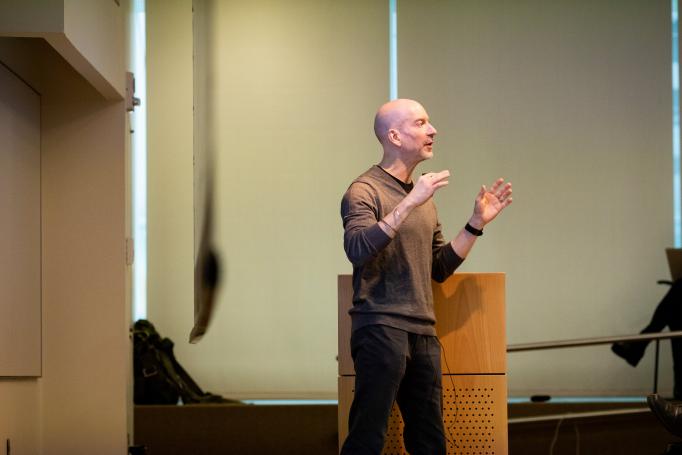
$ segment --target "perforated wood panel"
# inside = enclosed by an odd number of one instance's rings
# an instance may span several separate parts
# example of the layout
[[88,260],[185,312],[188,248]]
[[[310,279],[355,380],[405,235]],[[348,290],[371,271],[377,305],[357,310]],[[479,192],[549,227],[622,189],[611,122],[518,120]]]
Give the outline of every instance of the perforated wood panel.
[[507,414],[506,391],[506,376],[492,377],[482,376],[464,377],[456,376],[452,382],[446,375],[443,379],[444,409],[444,422],[449,449],[448,453],[485,455],[502,454],[507,454],[507,436],[506,426]]
[[[444,406],[443,413],[446,436],[448,443],[448,454],[467,455],[507,455],[507,426],[506,375],[443,375],[443,390]],[[347,435],[348,415],[354,391],[354,376],[339,377],[339,448]],[[390,419],[383,454],[388,455],[402,455],[407,453],[404,448],[402,437],[403,423],[397,405],[394,405]]]
[[400,412],[396,404],[394,405],[391,411],[391,415],[389,419],[387,434],[382,454],[400,454],[404,453],[404,447],[402,438],[403,432],[403,423]]

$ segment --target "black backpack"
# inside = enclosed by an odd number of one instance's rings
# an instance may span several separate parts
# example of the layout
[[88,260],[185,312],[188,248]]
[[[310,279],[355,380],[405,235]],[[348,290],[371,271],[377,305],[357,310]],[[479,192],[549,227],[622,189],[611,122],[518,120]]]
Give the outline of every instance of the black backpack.
[[173,353],[174,343],[168,338],[162,338],[150,322],[143,319],[136,322],[133,329],[134,353],[134,404],[176,404],[181,400],[183,404],[198,403],[233,403],[236,401],[226,399],[221,396],[204,392],[178,362]]

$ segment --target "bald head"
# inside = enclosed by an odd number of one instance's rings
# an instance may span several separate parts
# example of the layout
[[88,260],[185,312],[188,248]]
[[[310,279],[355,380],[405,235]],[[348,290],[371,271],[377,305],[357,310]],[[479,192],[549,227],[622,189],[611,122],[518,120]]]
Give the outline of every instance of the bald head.
[[382,145],[388,141],[388,134],[390,130],[399,128],[405,120],[410,118],[414,111],[419,110],[423,111],[424,109],[419,102],[409,99],[396,99],[386,103],[379,108],[375,116],[374,123],[374,131],[377,138]]

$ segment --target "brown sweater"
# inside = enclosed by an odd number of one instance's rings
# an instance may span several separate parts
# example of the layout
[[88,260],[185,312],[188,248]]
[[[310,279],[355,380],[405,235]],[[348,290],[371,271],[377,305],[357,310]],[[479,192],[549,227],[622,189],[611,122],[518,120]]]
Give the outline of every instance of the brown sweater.
[[463,261],[443,237],[435,206],[432,199],[414,209],[401,225],[396,236],[392,239],[380,228],[378,221],[387,215],[408,193],[388,172],[375,165],[352,182],[342,199],[341,212],[344,228],[344,248],[347,256],[353,265],[353,307],[349,312],[352,319],[352,329],[356,330],[367,325],[381,324],[424,335],[435,335],[433,301],[431,279],[441,282],[448,278]]

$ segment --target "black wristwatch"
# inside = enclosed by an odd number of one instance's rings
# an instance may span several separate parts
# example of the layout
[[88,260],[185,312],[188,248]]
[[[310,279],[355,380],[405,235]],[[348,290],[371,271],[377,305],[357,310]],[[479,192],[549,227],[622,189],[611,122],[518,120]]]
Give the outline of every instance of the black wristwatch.
[[465,226],[465,230],[475,236],[482,236],[483,234],[483,230],[480,230],[475,228],[468,223]]

